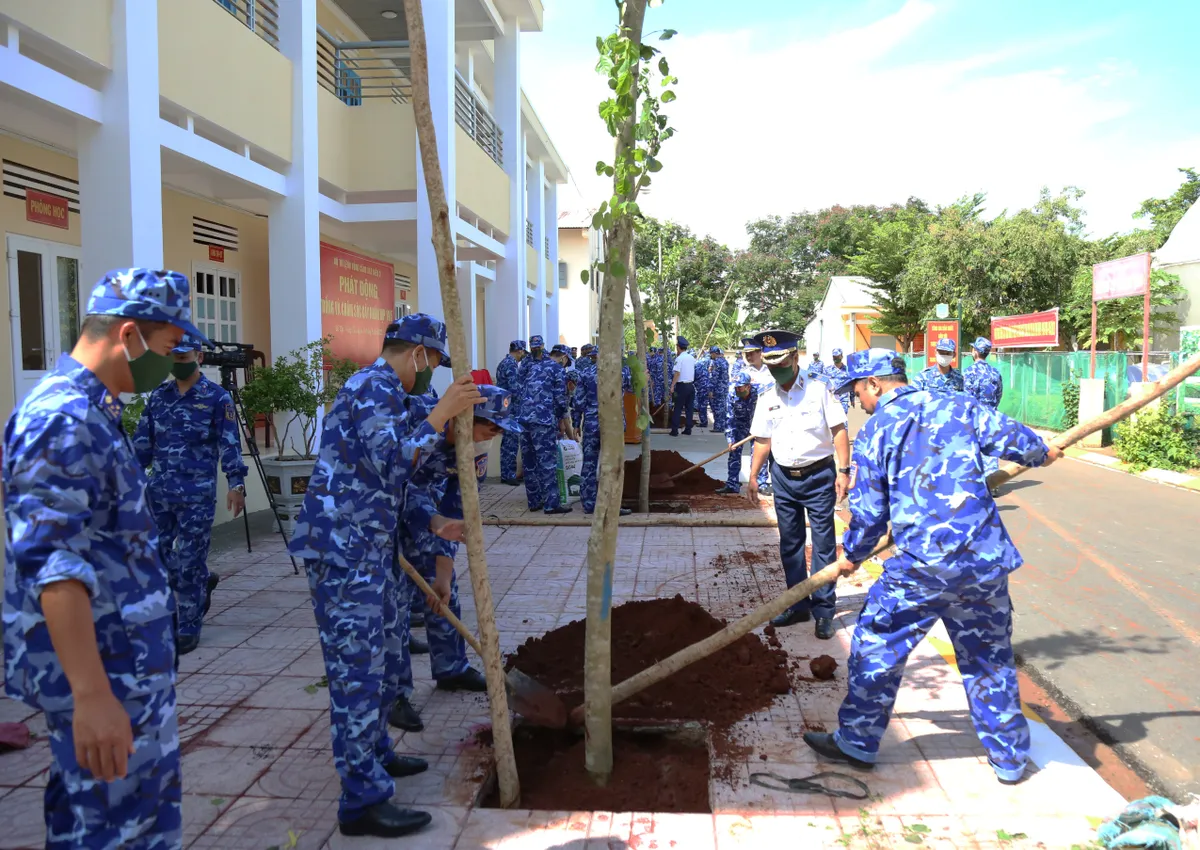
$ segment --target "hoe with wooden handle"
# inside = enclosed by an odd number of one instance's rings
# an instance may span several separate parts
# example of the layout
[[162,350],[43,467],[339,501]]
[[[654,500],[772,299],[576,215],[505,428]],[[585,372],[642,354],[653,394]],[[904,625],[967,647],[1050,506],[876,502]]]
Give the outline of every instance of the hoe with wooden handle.
[[669,489],[674,486],[674,481],[704,466],[737,448],[739,448],[752,440],[754,436],[748,436],[706,459],[678,473],[671,475],[664,473],[655,474],[651,476],[650,485],[651,489],[660,490]]

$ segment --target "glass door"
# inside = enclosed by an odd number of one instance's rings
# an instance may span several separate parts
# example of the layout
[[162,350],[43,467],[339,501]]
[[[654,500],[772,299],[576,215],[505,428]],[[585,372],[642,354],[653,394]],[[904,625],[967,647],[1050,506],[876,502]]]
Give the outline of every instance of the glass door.
[[11,235],[7,239],[7,255],[9,268],[10,308],[13,348],[15,400],[18,404],[54,364],[59,354],[70,353],[78,339],[85,305],[79,287],[80,249],[74,246]]

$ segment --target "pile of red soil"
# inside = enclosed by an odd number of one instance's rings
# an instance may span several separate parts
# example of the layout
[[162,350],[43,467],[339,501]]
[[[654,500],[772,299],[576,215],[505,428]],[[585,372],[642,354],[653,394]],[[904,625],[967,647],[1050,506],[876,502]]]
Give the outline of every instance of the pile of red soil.
[[[688,461],[675,451],[651,451],[651,494],[659,497],[701,495],[712,495],[722,483],[711,478],[704,472],[703,468],[697,469],[672,482],[673,486],[660,489],[654,487],[654,480],[661,475],[669,476],[683,471],[694,465],[693,461]],[[638,497],[641,469],[641,456],[625,463],[623,494],[623,499],[634,499]]]
[[[597,787],[586,772],[584,756],[585,742],[582,736],[560,731],[520,727],[514,731],[514,743],[521,788],[521,808],[537,810],[566,811],[583,810],[617,812],[639,811],[687,813],[709,813],[709,758],[705,746],[693,746],[667,738],[619,731],[614,732],[613,772],[606,787]],[[490,808],[499,807],[498,791],[493,790],[482,805]]]
[[[758,635],[751,633],[613,708],[614,718],[707,721],[718,727],[728,726],[749,714],[770,706],[777,695],[791,691],[785,651],[766,645]],[[612,609],[612,680],[615,684],[722,629],[726,625],[701,607],[680,597],[630,602]],[[580,619],[526,642],[510,657],[509,664],[561,693],[569,709],[582,703],[585,622]]]

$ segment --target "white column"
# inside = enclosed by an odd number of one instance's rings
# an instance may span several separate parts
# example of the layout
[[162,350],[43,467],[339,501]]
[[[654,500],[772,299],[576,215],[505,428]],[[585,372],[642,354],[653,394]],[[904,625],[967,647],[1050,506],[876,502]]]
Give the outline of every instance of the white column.
[[525,223],[524,219],[525,163],[521,132],[520,31],[516,20],[505,20],[505,33],[494,39],[494,93],[493,114],[502,132],[503,169],[509,178],[509,225],[505,245],[505,257],[497,262],[496,280],[486,287],[487,367],[494,371],[507,352],[510,340],[529,337],[525,324]]
[[[547,186],[546,193],[546,229],[549,240],[549,256],[548,261],[552,293],[550,308],[550,317],[551,325],[549,332],[556,341],[560,333],[560,301],[558,271],[558,232],[557,185],[552,183]],[[580,346],[581,342],[574,340],[568,340],[566,344]]]
[[[112,12],[112,70],[103,83],[102,124],[81,126],[79,142],[82,260],[81,276],[85,293],[110,269],[137,266],[160,269],[164,266],[158,68],[159,61],[157,4],[131,0],[114,0]],[[190,278],[190,269],[181,270]]]
[[281,6],[279,21],[279,49],[292,63],[292,94],[291,162],[286,172],[286,196],[273,202],[269,215],[270,354],[272,359],[322,337],[320,266],[319,168],[317,102],[316,0],[296,0]]
[[534,253],[536,261],[536,273],[531,277],[536,286],[535,306],[537,319],[535,323],[536,331],[544,336],[547,350],[557,343],[557,338],[552,336],[548,327],[544,253],[545,223],[545,163],[540,159],[532,164],[528,194],[529,208],[529,218],[532,223]]
[[[455,177],[456,155],[454,110],[455,84],[455,21],[454,4],[441,0],[421,0],[427,36],[430,96],[438,148],[438,153],[452,226],[456,218],[456,184]],[[439,318],[444,317],[436,256],[432,241],[432,221],[418,141],[417,150],[417,277],[418,301],[421,311]]]
[[476,368],[480,365],[475,362],[478,344],[478,320],[476,264],[472,262],[463,262],[458,265],[457,273],[458,295],[466,328],[466,333],[469,351],[469,364],[471,368]]

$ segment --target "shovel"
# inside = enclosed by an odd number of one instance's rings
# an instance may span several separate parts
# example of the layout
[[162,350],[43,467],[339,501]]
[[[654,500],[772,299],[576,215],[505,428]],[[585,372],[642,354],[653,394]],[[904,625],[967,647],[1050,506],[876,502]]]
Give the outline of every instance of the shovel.
[[[533,725],[557,729],[565,728],[567,718],[567,709],[558,694],[517,669],[513,669],[505,673],[506,691],[514,711],[521,715]],[[448,621],[481,658],[483,654],[481,646],[475,637],[455,615],[443,606],[439,606],[437,613]],[[400,566],[427,596],[437,596],[429,584],[405,558],[397,553]]]
[[650,480],[650,489],[661,490],[674,488],[674,481],[702,467],[752,440],[754,436],[749,436],[727,447],[721,451],[702,461],[678,473],[671,475],[664,473],[652,474]]

